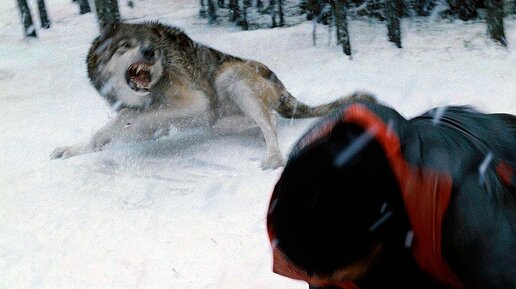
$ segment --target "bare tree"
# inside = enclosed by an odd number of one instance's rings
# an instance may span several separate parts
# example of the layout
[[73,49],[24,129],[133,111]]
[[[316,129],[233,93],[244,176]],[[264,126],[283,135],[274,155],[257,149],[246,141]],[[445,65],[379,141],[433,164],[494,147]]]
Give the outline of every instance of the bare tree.
[[284,17],[283,4],[283,0],[277,0],[278,9],[279,19],[279,26],[281,27],[285,25]]
[[[322,4],[316,0],[305,0],[304,4],[304,8],[307,14],[307,20],[311,20],[313,25],[312,33],[312,37],[313,45],[316,46],[317,42],[317,23],[321,22],[321,17],[323,13],[323,8],[317,4]],[[329,32],[329,45],[331,42],[332,32],[332,28],[335,24],[335,17],[333,3],[331,3],[332,7],[331,11],[332,13],[332,22],[328,24]]]
[[206,18],[205,17],[207,16],[206,3],[205,5],[206,0],[200,0],[200,8],[199,13],[200,17]]
[[507,42],[504,30],[503,19],[504,15],[504,11],[503,9],[504,5],[503,0],[486,0],[485,4],[486,4],[487,15],[486,19],[489,33],[491,38],[495,41],[499,43],[504,46],[507,46]]
[[456,13],[460,19],[466,21],[474,18],[478,15],[477,14],[476,8],[477,2],[476,0],[448,0],[449,4],[452,11]]
[[48,17],[44,0],[37,0],[38,9],[41,22],[41,27],[45,29],[51,28],[50,27],[50,21]]
[[317,35],[316,30],[317,26],[317,22],[316,18],[313,18],[312,21],[313,24],[312,35],[313,46],[316,46],[317,44]]
[[91,12],[91,10],[90,6],[88,2],[88,0],[77,0],[78,3],[80,8],[80,12],[79,12],[81,15],[84,14]]
[[272,21],[271,26],[272,27],[284,26],[285,23],[284,18],[283,4],[283,0],[270,0],[269,3],[269,7],[266,9],[270,12]]
[[98,21],[101,28],[105,27],[105,26],[120,22],[120,15],[117,0],[95,0],[95,3]]
[[[413,4],[412,3],[414,9],[418,16],[429,16],[432,11],[432,10],[436,5],[436,0],[415,0]],[[456,0],[450,0],[447,2],[454,1],[458,1]]]
[[278,0],[270,0],[268,9],[270,10],[272,22],[271,26],[273,27],[277,27],[277,23],[276,16],[277,18],[276,9],[276,1]]
[[400,17],[399,8],[401,5],[399,0],[386,0],[385,5],[385,9],[387,21],[388,35],[389,41],[394,43],[398,48],[402,48],[401,42],[401,38]]
[[24,31],[25,37],[37,37],[36,31],[34,26],[33,23],[32,18],[29,7],[26,0],[18,0],[18,5],[21,15],[22,22],[24,26]]
[[351,53],[350,39],[349,35],[347,21],[347,10],[345,0],[333,0],[332,5],[334,12],[334,16],[336,27],[337,43],[343,47],[343,52],[350,57]]
[[242,17],[241,25],[243,30],[247,30],[249,29],[249,25],[247,17],[247,11],[252,5],[251,0],[243,0],[242,14],[243,18]]
[[239,21],[241,16],[240,14],[240,10],[238,0],[229,0],[229,8],[231,12],[231,21],[234,22]]
[[209,24],[213,24],[217,22],[216,6],[215,5],[214,0],[207,0],[208,2],[208,14]]

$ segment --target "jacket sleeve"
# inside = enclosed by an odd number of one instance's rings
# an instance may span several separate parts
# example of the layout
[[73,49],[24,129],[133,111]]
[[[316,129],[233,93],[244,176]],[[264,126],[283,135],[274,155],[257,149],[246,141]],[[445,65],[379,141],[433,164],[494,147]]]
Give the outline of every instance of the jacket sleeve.
[[445,234],[446,242],[450,245],[449,252],[454,252],[447,257],[453,262],[459,276],[465,287],[475,289],[492,288],[490,289],[516,288],[516,255],[507,252],[515,252],[516,244],[515,236],[516,222],[516,215],[513,208],[515,208],[507,191],[507,187],[503,188],[493,172],[486,174],[481,185],[477,174],[472,174],[463,181],[457,189],[453,205],[449,208],[448,219],[450,224]]

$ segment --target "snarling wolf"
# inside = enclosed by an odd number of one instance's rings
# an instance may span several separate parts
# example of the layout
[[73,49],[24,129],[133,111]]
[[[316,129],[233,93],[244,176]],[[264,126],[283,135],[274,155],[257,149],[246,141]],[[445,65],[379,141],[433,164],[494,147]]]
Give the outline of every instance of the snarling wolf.
[[195,42],[178,28],[156,23],[130,24],[121,23],[105,28],[92,44],[87,57],[88,75],[93,85],[117,112],[117,116],[96,132],[89,141],[65,147],[59,147],[51,154],[51,158],[66,158],[76,155],[101,150],[103,146],[115,140],[132,141],[151,139],[167,133],[170,127],[182,128],[196,126],[206,126],[215,127],[223,119],[236,116],[251,120],[258,125],[265,139],[267,153],[261,164],[263,169],[277,168],[285,163],[279,147],[275,124],[275,112],[286,118],[305,118],[322,116],[344,103],[357,100],[374,101],[374,97],[364,94],[341,98],[331,103],[313,107],[308,106],[296,100],[272,71],[262,63],[229,55]]

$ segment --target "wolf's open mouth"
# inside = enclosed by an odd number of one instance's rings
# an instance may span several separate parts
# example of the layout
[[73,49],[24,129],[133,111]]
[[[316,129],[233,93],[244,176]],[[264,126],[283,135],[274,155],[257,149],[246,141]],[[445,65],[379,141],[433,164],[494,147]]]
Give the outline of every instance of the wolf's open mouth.
[[140,92],[149,92],[149,85],[152,79],[150,71],[152,67],[152,64],[141,62],[137,63],[133,63],[128,69],[126,73],[126,79],[129,87],[135,91]]

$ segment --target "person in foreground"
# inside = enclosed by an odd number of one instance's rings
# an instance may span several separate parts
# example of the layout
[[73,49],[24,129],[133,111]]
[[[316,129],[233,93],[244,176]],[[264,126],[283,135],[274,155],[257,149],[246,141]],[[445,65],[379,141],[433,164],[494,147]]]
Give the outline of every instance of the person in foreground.
[[467,107],[444,107],[435,109],[407,121],[393,109],[379,104],[357,102],[342,107],[319,122],[304,135],[295,146],[275,187],[268,212],[267,225],[273,251],[274,272],[291,278],[307,281],[311,288],[373,289],[378,288],[435,289],[439,288],[494,289],[516,289],[516,117],[508,114],[484,114]]

